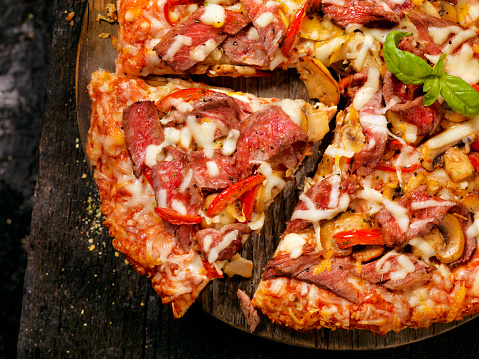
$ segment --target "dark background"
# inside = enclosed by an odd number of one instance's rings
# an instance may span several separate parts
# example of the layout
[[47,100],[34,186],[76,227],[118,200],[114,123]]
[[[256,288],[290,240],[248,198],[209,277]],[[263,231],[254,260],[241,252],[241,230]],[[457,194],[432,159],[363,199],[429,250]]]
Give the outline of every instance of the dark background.
[[[38,147],[41,134],[48,73],[49,54],[52,43],[53,22],[57,0],[0,0],[0,277],[0,358],[14,358],[16,354],[26,261],[25,248],[29,248],[30,223],[38,168]],[[428,358],[432,357],[479,358],[479,331],[476,327],[477,320],[469,322],[450,332],[430,339],[402,347],[371,352],[331,352],[320,350],[298,348],[262,339],[232,328],[194,307],[183,320],[172,321],[170,313],[159,305],[159,299],[149,289],[149,297],[166,317],[167,326],[163,325],[157,355],[174,358],[280,358],[307,357],[338,358],[344,357],[379,358]],[[98,356],[121,357],[121,351],[119,347],[108,356],[106,351]],[[53,357],[44,352],[40,357]],[[52,80],[49,86],[56,86]]]
[[48,58],[53,26],[54,0],[0,0],[0,358],[14,358],[16,351],[26,258],[25,248],[29,237],[34,189],[38,167],[38,144],[40,139],[46,87]]

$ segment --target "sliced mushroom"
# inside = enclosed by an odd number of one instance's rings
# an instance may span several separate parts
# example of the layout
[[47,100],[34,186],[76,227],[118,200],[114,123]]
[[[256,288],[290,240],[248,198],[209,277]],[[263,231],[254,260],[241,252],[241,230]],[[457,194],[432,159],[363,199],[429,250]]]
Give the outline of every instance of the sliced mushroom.
[[423,146],[421,156],[423,160],[422,165],[427,171],[434,171],[434,159],[440,154],[446,151],[446,150],[462,140],[466,138],[469,143],[475,142],[477,138],[477,133],[479,130],[479,116],[475,116],[468,121],[456,126],[453,126],[426,141]]
[[380,256],[384,253],[385,249],[385,247],[381,245],[368,245],[361,248],[353,251],[352,256],[352,257],[358,261],[363,262],[367,262],[379,257]]
[[300,57],[297,65],[297,69],[300,74],[300,78],[304,83],[308,91],[310,98],[314,98],[329,106],[333,106],[338,104],[340,97],[340,92],[338,83],[332,76],[328,69],[318,60],[307,57]]
[[362,149],[366,141],[364,136],[363,129],[358,122],[354,121],[354,122],[348,124],[342,127],[340,134],[341,142],[343,149],[357,153]]
[[320,102],[317,107],[313,107],[307,102],[303,108],[307,118],[307,133],[309,141],[318,141],[324,138],[324,137],[329,131],[329,123],[336,113],[336,106],[328,107],[321,103]]
[[465,241],[464,233],[461,225],[457,217],[452,214],[446,214],[442,222],[438,227],[440,231],[443,236],[444,241],[444,245],[436,251],[436,258],[444,263],[451,263],[459,259],[462,255],[464,251],[464,247]]

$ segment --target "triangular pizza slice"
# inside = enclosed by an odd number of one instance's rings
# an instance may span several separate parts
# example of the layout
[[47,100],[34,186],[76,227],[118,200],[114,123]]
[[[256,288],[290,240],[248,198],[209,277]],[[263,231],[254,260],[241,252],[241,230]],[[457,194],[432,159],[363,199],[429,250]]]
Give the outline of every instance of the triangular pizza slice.
[[138,79],[121,78],[107,72],[95,71],[88,88],[92,103],[92,114],[87,149],[101,199],[101,208],[115,248],[120,251],[140,274],[148,276],[163,302],[172,306],[175,317],[181,317],[209,281],[224,274],[251,276],[252,263],[236,254],[252,232],[261,230],[264,219],[264,211],[282,189],[304,157],[309,154],[313,142],[321,139],[329,129],[329,122],[336,112],[336,108],[318,104],[314,107],[302,100],[282,100],[259,98],[252,95],[180,80],[158,80],[154,83]]
[[[459,77],[442,73],[444,56],[437,55],[437,48],[446,49],[448,63],[447,70],[471,82],[472,74],[454,62],[470,53],[478,38],[476,34],[469,32],[467,38],[453,31],[452,22],[423,13],[410,13],[406,29],[413,32],[392,31],[379,42],[374,41],[374,47],[382,47],[381,57],[369,54],[360,72],[350,74],[339,81],[347,99],[346,109],[337,114],[334,138],[325,151],[314,178],[307,181],[275,254],[266,267],[252,303],[274,322],[299,330],[309,330],[323,328],[366,329],[381,335],[408,327],[413,328],[426,327],[435,322],[449,322],[479,311],[479,254],[476,248],[479,231],[479,171],[478,152],[479,118],[478,113],[479,93]],[[433,31],[447,35],[440,40]],[[373,33],[363,29],[366,38]],[[430,99],[439,83],[436,96]]]

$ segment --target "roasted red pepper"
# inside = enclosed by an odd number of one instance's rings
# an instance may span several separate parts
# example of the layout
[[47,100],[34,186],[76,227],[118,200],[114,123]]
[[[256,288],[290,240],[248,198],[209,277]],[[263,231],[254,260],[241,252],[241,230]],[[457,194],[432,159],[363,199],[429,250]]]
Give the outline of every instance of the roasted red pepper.
[[352,230],[338,232],[332,235],[335,240],[335,242],[340,249],[346,249],[352,246],[357,245],[383,245],[384,241],[382,235],[378,230],[374,229],[358,229]]
[[214,216],[224,210],[227,206],[229,204],[237,200],[244,194],[249,191],[254,187],[263,182],[267,178],[260,174],[256,174],[234,184],[216,196],[210,205],[207,211],[207,215],[210,217]]
[[306,11],[310,0],[305,0],[297,12],[288,29],[285,36],[282,46],[281,51],[284,56],[288,56],[289,52],[290,52],[295,40],[298,33],[301,28],[303,20],[306,14]]
[[[398,171],[405,172],[411,172],[416,170],[422,166],[417,163],[410,165],[406,167],[403,166],[397,167],[391,164],[390,161],[386,161],[382,160],[376,167],[377,170],[381,170],[385,171],[394,172]],[[398,140],[393,140],[388,142],[387,150],[390,153],[399,150],[404,146],[411,147],[413,151],[417,151],[409,145],[403,143]]]
[[152,174],[151,168],[148,168],[143,171],[143,174],[151,186],[153,187]]
[[479,172],[479,153],[477,152],[470,152],[469,155],[470,160],[476,171],[477,172]]
[[220,275],[214,266],[214,265],[202,259],[203,266],[205,271],[205,275],[209,278],[211,279],[218,278],[222,278],[223,276],[221,273]]
[[200,3],[203,1],[199,0],[167,0],[165,3],[163,8],[164,12],[164,16],[166,20],[171,26],[175,26],[175,22],[171,21],[169,14],[172,7],[179,5],[187,5],[196,3]]
[[341,94],[344,94],[345,89],[349,86],[351,82],[352,76],[347,76],[339,80],[338,84],[340,91]]
[[170,100],[175,99],[180,99],[186,102],[190,101],[194,101],[199,99],[210,93],[215,91],[199,88],[188,88],[173,92],[169,94],[156,103],[157,110],[161,113],[165,113],[171,111],[171,105],[169,104]]
[[174,210],[166,208],[155,207],[154,209],[156,213],[163,219],[172,224],[178,225],[185,224],[196,224],[201,223],[202,217],[195,215],[188,214],[186,215],[181,214]]
[[476,142],[470,145],[470,147],[474,150],[479,152],[479,141],[477,142]]
[[245,193],[242,202],[242,214],[244,218],[244,222],[243,220],[242,223],[247,223],[251,217],[256,202],[256,198],[258,194],[260,186],[256,185],[254,188]]

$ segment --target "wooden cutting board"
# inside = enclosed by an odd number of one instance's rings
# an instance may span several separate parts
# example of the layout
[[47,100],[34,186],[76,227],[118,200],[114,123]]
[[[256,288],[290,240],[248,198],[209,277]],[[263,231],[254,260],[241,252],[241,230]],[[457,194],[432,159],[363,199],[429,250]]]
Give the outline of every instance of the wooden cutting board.
[[[236,296],[236,290],[240,288],[252,296],[260,280],[261,274],[268,260],[272,256],[287,222],[297,202],[300,187],[305,177],[313,174],[320,157],[319,150],[325,145],[319,143],[314,148],[313,155],[306,159],[302,167],[278,197],[268,211],[263,229],[260,235],[254,234],[247,242],[241,252],[244,257],[252,260],[255,265],[252,278],[228,278],[215,280],[208,285],[198,299],[203,310],[218,319],[240,329],[247,331],[247,325]],[[276,326],[263,317],[254,335],[293,345],[315,348],[338,350],[361,350],[394,347],[428,338],[452,329],[470,320],[478,315],[468,317],[462,321],[445,324],[434,324],[426,329],[407,329],[397,333],[391,333],[384,337],[377,336],[367,331],[355,330],[332,330],[324,329],[308,333],[300,333]],[[105,5],[113,0],[90,0],[83,20],[82,31],[78,50],[76,79],[78,123],[82,142],[85,145],[90,122],[90,102],[86,89],[93,71],[100,68],[114,72],[115,68],[114,63],[117,53],[112,44],[112,36],[116,36],[118,25],[96,20],[98,13],[105,14]],[[292,98],[300,98],[308,100],[306,89],[294,70],[276,72],[271,78],[257,78],[242,79],[195,77],[194,81],[202,81],[210,85],[228,87],[237,91],[248,92],[261,97]],[[101,33],[110,33],[109,39],[99,38]]]

